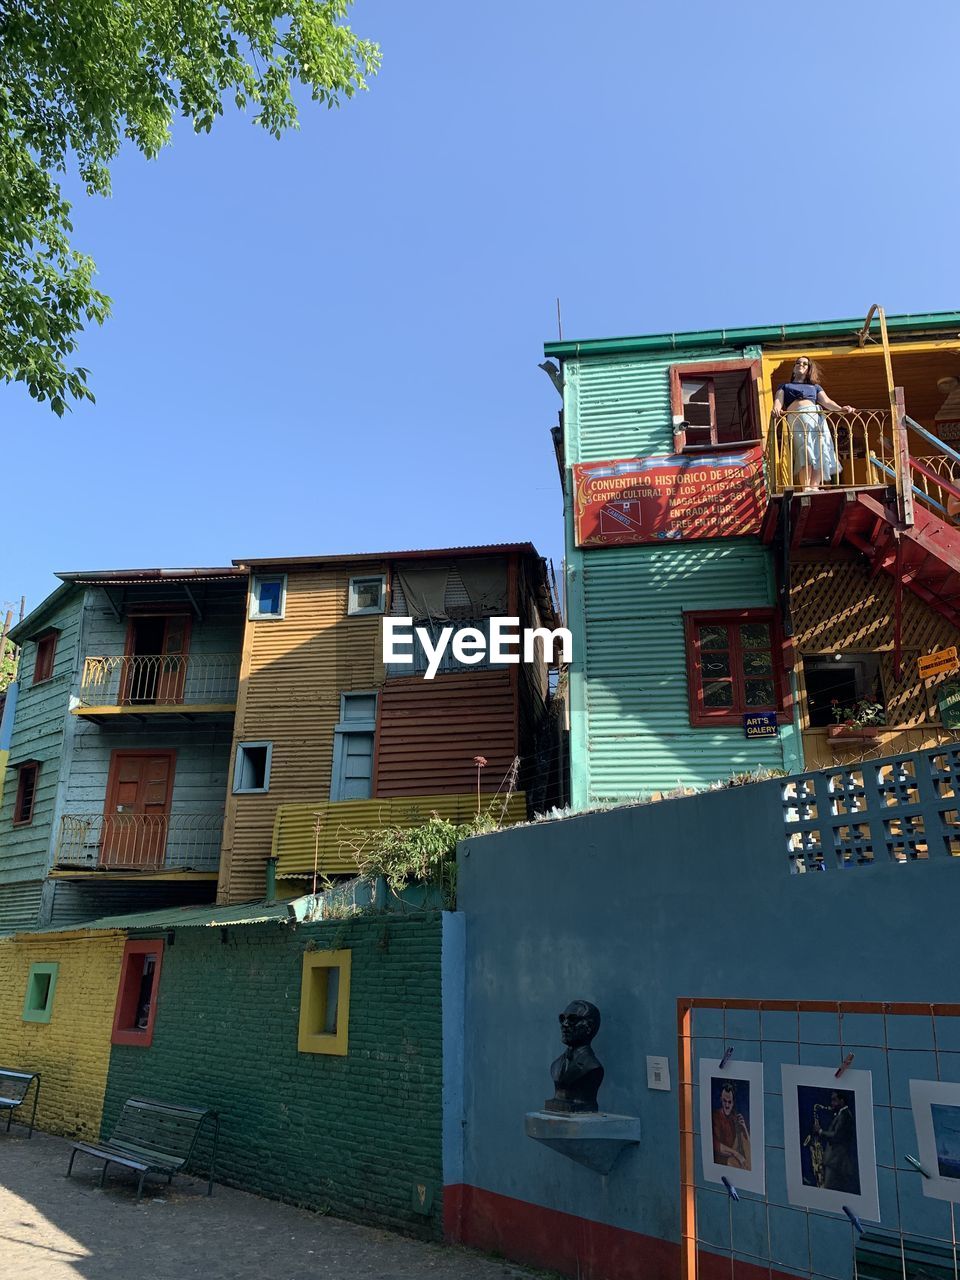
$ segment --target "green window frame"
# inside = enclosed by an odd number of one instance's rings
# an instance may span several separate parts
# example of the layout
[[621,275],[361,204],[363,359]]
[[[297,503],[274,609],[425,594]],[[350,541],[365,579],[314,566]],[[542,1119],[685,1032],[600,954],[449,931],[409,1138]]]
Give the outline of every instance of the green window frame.
[[54,996],[59,966],[58,963],[37,962],[32,964],[29,972],[22,1014],[22,1021],[41,1023],[49,1023],[52,1015]]

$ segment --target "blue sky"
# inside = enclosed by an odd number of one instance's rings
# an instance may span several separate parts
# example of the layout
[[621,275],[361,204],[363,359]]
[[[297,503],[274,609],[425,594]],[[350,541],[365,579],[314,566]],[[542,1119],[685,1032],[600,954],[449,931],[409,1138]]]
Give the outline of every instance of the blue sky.
[[115,167],[113,198],[76,201],[75,242],[97,258],[101,287],[115,299],[113,319],[81,344],[98,401],[58,420],[15,388],[0,388],[0,409],[10,437],[0,599],[40,602],[56,569],[226,563],[234,556],[296,555],[530,539],[558,563],[562,554],[562,503],[549,435],[560,401],[537,364],[556,331],[555,297],[560,296],[566,338],[863,315],[875,300],[892,312],[958,309],[955,53],[960,20],[954,3],[735,4],[517,0],[477,5],[358,0],[350,19],[357,32],[381,41],[384,67],[368,93],[334,113],[304,106],[301,131],[276,143],[234,112],[200,139],[184,130],[154,164],[127,150]]

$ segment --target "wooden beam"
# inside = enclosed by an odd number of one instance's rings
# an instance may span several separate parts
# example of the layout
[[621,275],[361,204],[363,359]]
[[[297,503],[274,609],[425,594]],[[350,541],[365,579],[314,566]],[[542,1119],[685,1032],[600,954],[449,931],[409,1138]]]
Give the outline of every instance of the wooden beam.
[[790,543],[791,550],[798,548],[801,543],[802,537],[810,516],[812,508],[810,496],[802,496],[799,503],[799,512],[791,530]]
[[830,538],[830,547],[838,547],[844,539],[844,534],[852,513],[856,508],[856,495],[848,492],[840,509],[839,515]]

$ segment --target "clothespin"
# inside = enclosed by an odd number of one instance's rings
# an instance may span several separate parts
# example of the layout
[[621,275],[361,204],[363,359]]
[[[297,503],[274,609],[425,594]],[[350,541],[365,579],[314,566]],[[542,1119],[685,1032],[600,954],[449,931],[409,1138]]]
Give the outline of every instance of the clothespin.
[[835,1073],[835,1078],[840,1078],[853,1062],[855,1054],[851,1052],[844,1059]]
[[721,1180],[728,1192],[729,1197],[736,1201],[739,1201],[739,1196],[737,1190],[731,1183],[726,1176],[722,1176]]
[[920,1172],[923,1177],[929,1179],[931,1176],[927,1170],[922,1166],[917,1158],[909,1154],[905,1154],[905,1158],[916,1171]]
[[734,1046],[728,1046],[725,1051],[719,1063],[719,1070],[724,1070],[730,1058],[733,1056],[734,1050]]
[[844,1212],[860,1235],[864,1235],[864,1229],[862,1224],[859,1219],[847,1205],[842,1206]]

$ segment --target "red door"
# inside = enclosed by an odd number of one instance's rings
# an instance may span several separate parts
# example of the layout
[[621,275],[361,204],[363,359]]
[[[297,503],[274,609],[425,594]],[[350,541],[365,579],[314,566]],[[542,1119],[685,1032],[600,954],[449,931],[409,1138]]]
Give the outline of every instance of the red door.
[[100,854],[100,866],[142,868],[163,866],[165,852],[176,755],[176,751],[134,751],[114,750],[112,754],[108,780]]
[[124,678],[121,687],[120,701],[124,704],[180,704],[183,700],[191,625],[190,615],[147,615],[130,618],[126,641]]

